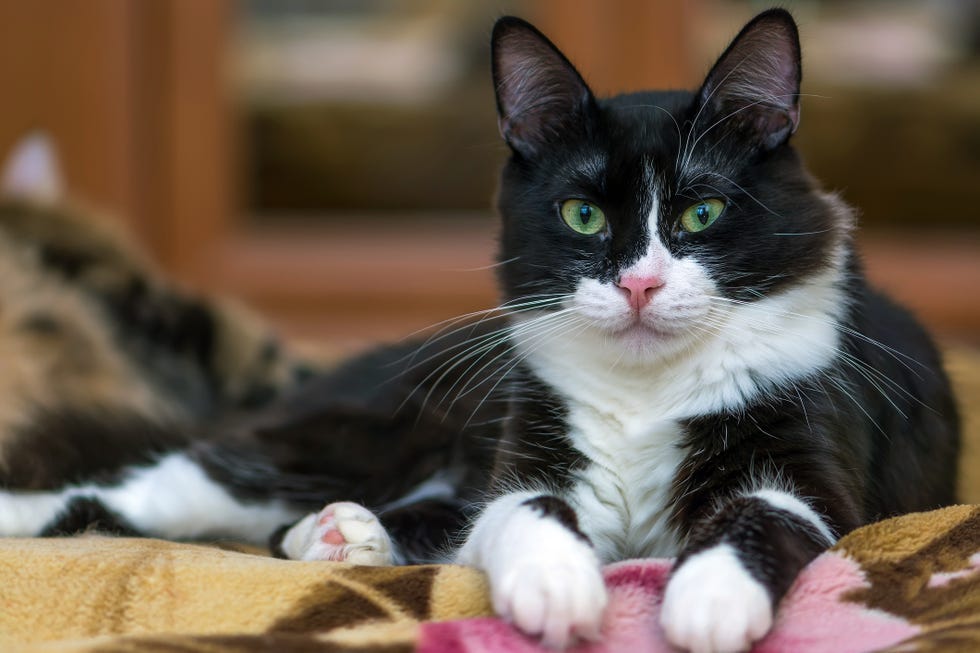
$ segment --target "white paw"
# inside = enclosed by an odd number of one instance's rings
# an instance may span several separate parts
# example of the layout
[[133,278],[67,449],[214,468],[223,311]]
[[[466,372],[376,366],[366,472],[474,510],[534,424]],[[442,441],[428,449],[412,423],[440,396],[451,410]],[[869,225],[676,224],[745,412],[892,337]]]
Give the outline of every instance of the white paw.
[[545,646],[563,649],[577,639],[595,640],[599,638],[603,612],[607,602],[607,594],[599,562],[591,546],[556,521],[525,513],[515,516],[500,534],[500,549],[487,566],[494,608],[504,618],[510,621],[525,634],[540,636]]
[[693,653],[731,653],[748,649],[769,631],[772,624],[772,605],[768,593],[760,583],[753,579],[738,560],[734,550],[728,545],[719,545],[689,557],[673,575],[666,588],[660,620],[669,641],[676,646]]
[[375,515],[361,505],[350,502],[331,503],[318,513],[312,513],[292,527],[283,538],[281,546],[288,559],[310,561],[344,561],[356,564],[377,566],[390,565],[393,561],[391,540]]

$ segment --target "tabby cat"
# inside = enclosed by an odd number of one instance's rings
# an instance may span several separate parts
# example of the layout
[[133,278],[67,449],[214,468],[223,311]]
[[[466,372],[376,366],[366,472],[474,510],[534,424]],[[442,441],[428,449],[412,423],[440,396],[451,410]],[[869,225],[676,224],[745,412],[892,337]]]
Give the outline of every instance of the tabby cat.
[[[930,339],[908,314],[867,285],[852,244],[853,212],[808,175],[790,141],[800,122],[800,48],[795,24],[788,12],[771,9],[746,24],[695,92],[643,92],[598,100],[569,61],[535,28],[518,18],[501,18],[492,32],[492,61],[500,130],[512,153],[501,177],[498,206],[502,221],[498,272],[504,304],[475,322],[454,323],[426,340],[380,349],[316,377],[263,410],[140,465],[118,470],[110,484],[81,479],[57,491],[26,494],[13,483],[0,499],[0,531],[12,535],[70,531],[72,502],[94,503],[114,526],[163,537],[232,536],[271,542],[286,557],[380,564],[452,559],[487,571],[495,609],[519,628],[553,646],[599,638],[606,597],[599,564],[629,557],[678,556],[662,602],[661,623],[671,643],[693,651],[742,651],[769,631],[777,604],[803,566],[847,530],[887,515],[942,506],[954,500],[959,427],[949,385]],[[111,436],[113,424],[86,434],[94,443]]]
[[[0,389],[0,468],[5,486],[34,490],[59,488],[68,480],[89,478],[91,474],[117,470],[122,463],[150,460],[156,451],[186,440],[185,427],[259,407],[310,373],[309,366],[284,348],[270,330],[248,312],[232,302],[201,299],[179,289],[161,277],[113,223],[66,198],[54,149],[42,134],[25,137],[9,158],[0,188],[0,347],[3,359]],[[104,420],[116,421],[126,445],[91,446],[80,433],[90,429],[101,431]],[[157,433],[125,432],[124,425],[134,419],[169,425]]]

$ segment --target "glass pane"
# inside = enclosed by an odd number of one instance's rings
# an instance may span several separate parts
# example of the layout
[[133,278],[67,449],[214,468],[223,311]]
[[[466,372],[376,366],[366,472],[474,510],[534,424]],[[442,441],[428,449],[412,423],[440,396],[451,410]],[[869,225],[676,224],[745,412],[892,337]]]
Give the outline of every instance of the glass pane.
[[489,67],[488,30],[495,17],[515,8],[509,2],[480,3],[451,0],[246,0],[241,3],[234,60],[244,136],[242,177],[247,215],[263,221],[293,217],[319,219],[356,214],[429,213],[487,213],[504,151],[497,135]]

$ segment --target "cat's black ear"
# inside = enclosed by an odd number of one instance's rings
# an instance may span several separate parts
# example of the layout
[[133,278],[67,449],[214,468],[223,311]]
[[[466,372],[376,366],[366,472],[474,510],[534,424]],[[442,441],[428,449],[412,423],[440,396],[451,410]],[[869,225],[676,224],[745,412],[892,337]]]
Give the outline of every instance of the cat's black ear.
[[506,141],[517,153],[531,158],[544,146],[570,129],[583,129],[589,112],[594,111],[595,102],[591,92],[578,72],[560,51],[532,25],[516,17],[502,17],[495,23],[492,38],[492,69],[497,105],[499,130]]
[[785,142],[799,125],[799,97],[801,76],[800,47],[797,27],[791,15],[783,9],[774,9],[759,14],[743,28],[713,67],[699,93],[700,108],[713,119],[711,124],[721,120],[732,120],[746,126],[765,148],[771,149]]

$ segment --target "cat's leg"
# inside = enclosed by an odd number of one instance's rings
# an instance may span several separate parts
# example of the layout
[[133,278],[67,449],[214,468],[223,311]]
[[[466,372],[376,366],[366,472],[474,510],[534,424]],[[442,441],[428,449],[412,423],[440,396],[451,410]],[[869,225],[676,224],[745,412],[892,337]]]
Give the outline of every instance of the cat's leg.
[[460,537],[469,521],[466,514],[473,512],[470,505],[453,497],[425,498],[402,505],[388,506],[378,515],[393,540],[396,553],[396,561],[414,564],[432,564],[445,563],[452,560],[454,545],[459,543]]
[[580,531],[574,510],[563,500],[551,495],[534,492],[514,492],[490,503],[474,524],[464,545],[458,552],[456,561],[483,569],[488,575],[494,608],[498,614],[512,622],[525,633],[541,636],[546,645],[562,648],[577,638],[598,639],[607,596],[599,561],[588,537]]
[[0,490],[0,536],[18,536],[23,537],[72,534],[94,527],[98,531],[130,535],[139,534],[175,540],[210,538],[228,538],[253,543],[264,543],[281,524],[294,522],[302,513],[279,500],[263,501],[242,499],[211,477],[192,459],[183,453],[171,453],[150,464],[122,469],[112,482],[70,485],[58,490],[36,492]]
[[819,514],[802,496],[784,487],[759,489],[730,498],[712,515],[692,527],[686,546],[678,558],[665,592],[661,615],[661,623],[670,642],[683,649],[696,652],[730,652],[746,650],[770,630],[776,606],[803,567],[837,538],[827,516]]
[[318,513],[311,513],[293,525],[281,529],[274,534],[269,543],[275,555],[293,560],[316,561],[344,561],[357,564],[377,566],[389,565],[395,562],[394,548],[390,537],[376,516],[366,508],[354,502],[338,502],[329,504]]

